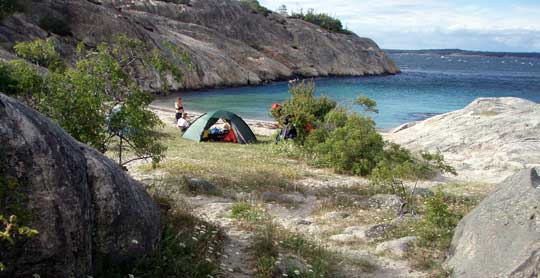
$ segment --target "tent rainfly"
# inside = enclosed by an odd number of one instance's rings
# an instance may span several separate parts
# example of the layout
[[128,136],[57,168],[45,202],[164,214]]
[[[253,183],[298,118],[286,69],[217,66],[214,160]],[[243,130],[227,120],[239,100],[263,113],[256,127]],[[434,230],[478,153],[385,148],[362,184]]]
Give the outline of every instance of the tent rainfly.
[[244,144],[253,143],[257,141],[256,137],[252,131],[242,118],[235,114],[231,112],[222,110],[215,111],[204,114],[192,123],[190,127],[186,131],[183,136],[183,138],[198,142],[201,142],[204,131],[208,129],[216,123],[220,119],[227,120],[231,122],[231,128],[235,135],[239,144]]

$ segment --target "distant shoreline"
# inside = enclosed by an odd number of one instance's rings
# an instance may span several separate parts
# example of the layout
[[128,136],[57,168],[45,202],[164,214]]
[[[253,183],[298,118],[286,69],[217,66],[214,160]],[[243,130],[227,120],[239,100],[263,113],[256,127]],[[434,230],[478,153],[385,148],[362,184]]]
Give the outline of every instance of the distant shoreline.
[[384,51],[388,54],[402,54],[433,55],[456,56],[476,56],[495,57],[504,58],[508,57],[517,58],[531,58],[540,59],[540,53],[534,52],[501,52],[479,51],[473,51],[457,49],[435,49],[413,50],[405,50],[385,49]]

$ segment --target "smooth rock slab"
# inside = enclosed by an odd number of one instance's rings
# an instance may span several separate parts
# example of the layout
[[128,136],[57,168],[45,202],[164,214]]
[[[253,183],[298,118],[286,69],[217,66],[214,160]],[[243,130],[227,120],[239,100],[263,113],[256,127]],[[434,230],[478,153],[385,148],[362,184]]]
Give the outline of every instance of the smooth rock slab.
[[495,182],[499,182],[525,168],[540,166],[540,104],[524,99],[509,97],[501,98],[480,98],[475,100],[463,109],[440,115],[422,121],[411,127],[393,133],[387,134],[386,138],[411,150],[436,152],[441,151],[446,161],[456,169],[459,175],[451,178],[466,181]]
[[473,210],[460,221],[452,241],[450,258],[447,262],[448,267],[452,268],[454,277],[472,278],[493,277],[538,277],[540,273],[540,179],[538,167],[521,171],[502,182],[493,193],[486,198]]

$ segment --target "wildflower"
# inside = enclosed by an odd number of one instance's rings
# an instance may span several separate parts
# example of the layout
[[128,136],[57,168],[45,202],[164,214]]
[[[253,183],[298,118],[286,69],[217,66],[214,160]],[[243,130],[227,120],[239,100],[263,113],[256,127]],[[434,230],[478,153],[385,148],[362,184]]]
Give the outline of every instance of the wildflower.
[[136,239],[132,239],[131,243],[135,244],[139,244],[139,243]]

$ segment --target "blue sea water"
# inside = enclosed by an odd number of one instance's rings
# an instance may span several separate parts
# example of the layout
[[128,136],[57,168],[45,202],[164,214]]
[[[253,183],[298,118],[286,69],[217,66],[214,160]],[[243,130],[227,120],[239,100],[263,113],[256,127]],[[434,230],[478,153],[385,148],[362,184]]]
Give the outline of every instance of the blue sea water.
[[[478,97],[495,97],[510,96],[528,99],[536,102],[540,101],[540,59],[530,58],[505,58],[478,56],[451,56],[408,54],[394,54],[390,56],[402,70],[402,74],[386,76],[324,78],[316,78],[317,93],[328,96],[336,100],[342,105],[354,111],[361,111],[361,107],[353,104],[358,95],[365,95],[377,101],[379,114],[371,114],[380,129],[391,128],[407,122],[424,119],[434,115],[460,109]],[[173,107],[175,96],[182,96],[187,110],[202,112],[218,109],[226,109],[237,113],[243,117],[253,119],[269,120],[269,109],[272,103],[281,102],[289,97],[287,82],[276,82],[262,86],[219,89],[180,93],[156,100],[156,105]]]

